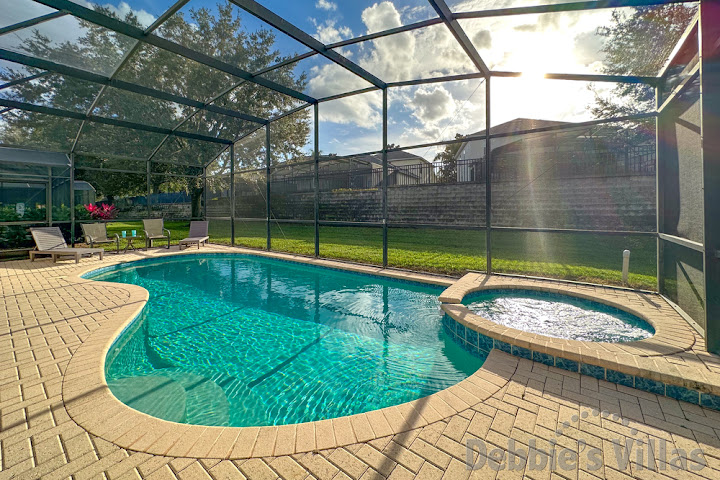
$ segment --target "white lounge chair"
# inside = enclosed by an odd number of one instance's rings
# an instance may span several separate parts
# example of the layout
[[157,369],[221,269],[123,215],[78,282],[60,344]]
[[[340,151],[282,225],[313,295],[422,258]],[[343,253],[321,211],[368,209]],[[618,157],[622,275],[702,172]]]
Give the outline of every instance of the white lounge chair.
[[208,232],[208,221],[191,221],[189,235],[187,238],[180,240],[179,244],[180,250],[185,246],[192,244],[197,244],[199,250],[202,243],[206,244],[209,239]]
[[34,261],[36,255],[50,255],[54,263],[56,262],[58,257],[67,256],[71,256],[75,258],[75,263],[79,263],[79,259],[84,255],[89,255],[98,254],[101,261],[103,257],[104,250],[100,248],[72,248],[68,247],[59,227],[36,227],[30,229],[31,233],[36,244],[36,250],[30,251],[29,253],[31,261]]

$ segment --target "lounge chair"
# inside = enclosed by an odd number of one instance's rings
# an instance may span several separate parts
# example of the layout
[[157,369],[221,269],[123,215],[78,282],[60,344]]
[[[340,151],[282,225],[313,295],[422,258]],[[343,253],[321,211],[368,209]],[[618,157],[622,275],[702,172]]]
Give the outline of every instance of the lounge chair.
[[119,244],[120,240],[118,234],[114,234],[114,237],[109,237],[107,231],[107,223],[93,223],[91,224],[81,224],[82,229],[85,242],[89,244],[92,249],[95,244],[99,244],[116,243],[116,253],[119,253]]
[[103,258],[104,249],[99,248],[72,248],[68,247],[59,227],[37,227],[30,229],[31,233],[36,244],[36,250],[30,251],[29,253],[31,261],[34,261],[36,255],[50,255],[54,263],[56,262],[58,257],[65,256],[73,256],[75,259],[75,263],[79,263],[80,256],[98,254],[101,261]]
[[167,239],[167,249],[170,249],[170,231],[164,228],[164,224],[163,219],[150,219],[146,220],[143,220],[144,229],[144,233],[146,241],[146,248],[152,247],[152,241],[159,239]]
[[197,244],[198,250],[203,243],[207,244],[209,239],[208,232],[208,221],[191,221],[189,235],[187,238],[180,240],[179,245],[181,250],[184,245],[186,246],[192,244]]

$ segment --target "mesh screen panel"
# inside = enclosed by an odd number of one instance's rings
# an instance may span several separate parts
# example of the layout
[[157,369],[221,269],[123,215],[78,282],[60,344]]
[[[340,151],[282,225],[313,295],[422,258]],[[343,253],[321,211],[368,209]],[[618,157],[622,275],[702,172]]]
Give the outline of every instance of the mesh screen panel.
[[382,229],[376,227],[320,226],[320,255],[324,257],[348,260],[363,263],[382,264]]
[[228,219],[220,219],[208,217],[208,231],[210,239],[208,240],[212,243],[223,245],[231,245],[231,221]]
[[428,227],[420,228],[407,227],[403,228],[390,227],[388,233],[388,262],[390,266],[407,269],[454,275],[460,275],[469,270],[476,270],[481,271],[486,269],[485,254],[485,244],[486,230],[458,229],[437,226],[437,228]]
[[267,214],[266,195],[266,174],[265,170],[255,170],[235,173],[235,214],[236,218],[266,218]]
[[314,220],[314,177],[313,173],[314,163],[310,162],[302,162],[304,163],[283,165],[271,169],[270,185],[271,219]]
[[235,245],[261,249],[265,249],[267,245],[267,224],[265,219],[252,220],[246,219],[235,219]]
[[271,246],[272,250],[294,253],[305,255],[314,255],[314,225],[308,224],[280,223],[273,221],[271,223]]
[[698,242],[703,242],[702,211],[703,207],[701,141],[700,132],[700,100],[698,84],[694,84],[662,113],[660,124],[662,143],[663,176],[663,202],[664,214],[661,220],[662,231]]
[[456,143],[437,148],[407,149],[388,153],[388,216],[390,224],[435,224],[439,226],[485,226],[485,203],[484,140],[459,143]]
[[492,218],[493,226],[540,228],[634,231],[654,231],[656,225],[655,144],[653,123],[606,124],[495,138],[491,139]]
[[322,158],[319,170],[320,208],[319,214],[320,220],[333,221],[360,222],[378,222],[382,220],[382,195],[381,191],[382,171],[382,155],[361,155],[356,157],[330,158]]
[[654,289],[656,284],[656,240],[651,236],[607,235],[584,233],[498,231],[492,231],[492,248],[493,270],[500,272],[549,277],[609,284],[623,284],[621,275],[623,251],[627,249],[631,252],[630,260],[629,281],[630,285],[637,288]]
[[664,294],[679,306],[694,320],[705,329],[705,308],[704,289],[703,258],[701,253],[670,242],[661,241],[661,249],[662,273],[660,285],[660,292]]

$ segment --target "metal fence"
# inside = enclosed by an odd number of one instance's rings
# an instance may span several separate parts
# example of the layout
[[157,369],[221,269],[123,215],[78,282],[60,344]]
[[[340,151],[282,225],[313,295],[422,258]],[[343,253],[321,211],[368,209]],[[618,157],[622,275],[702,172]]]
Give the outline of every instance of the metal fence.
[[[492,155],[491,176],[492,181],[530,180],[542,176],[549,178],[595,177],[606,176],[655,175],[655,145],[638,145],[609,150],[605,149],[576,151],[558,151],[551,154],[544,153],[536,160],[526,152],[504,152]],[[479,183],[485,181],[485,158],[459,159],[452,162],[431,162],[400,166],[388,166],[388,186],[404,186],[461,183]],[[345,169],[326,169],[321,164],[318,176],[320,191],[347,190],[364,190],[380,188],[383,174],[381,166],[355,166],[349,164]],[[271,179],[272,190],[276,193],[293,193],[312,192],[314,188],[314,175],[311,165],[302,170],[290,166],[277,168]],[[517,168],[523,164],[533,164],[531,168]]]

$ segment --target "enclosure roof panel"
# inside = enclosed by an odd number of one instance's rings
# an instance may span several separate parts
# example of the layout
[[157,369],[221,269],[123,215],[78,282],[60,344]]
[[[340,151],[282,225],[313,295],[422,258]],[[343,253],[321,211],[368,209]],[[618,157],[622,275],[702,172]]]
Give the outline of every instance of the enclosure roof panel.
[[39,151],[34,150],[6,147],[0,148],[0,162],[21,163],[37,165],[56,166],[70,166],[70,161],[67,155],[60,153]]
[[[400,0],[339,2],[335,0],[159,0],[151,2],[144,0],[0,0],[0,144],[91,154],[154,158],[196,164],[199,156],[217,151],[299,106],[323,103],[320,121],[333,124],[323,137],[356,130],[367,133],[370,118],[379,126],[381,103],[370,92],[390,87],[414,87],[390,96],[388,109],[394,113],[389,130],[423,128],[435,136],[410,135],[412,146],[453,137],[457,114],[464,110],[462,135],[483,127],[465,116],[485,117],[481,92],[468,97],[451,81],[544,73],[589,75],[583,80],[652,83],[673,49],[677,32],[662,22],[666,11],[693,12],[698,3],[687,0],[631,0],[576,2],[565,0]],[[630,38],[629,49],[637,48],[630,31],[618,31],[619,22],[652,36],[650,48],[632,57],[652,62],[629,61],[608,45],[608,38]],[[521,116],[513,112],[493,116],[496,120]],[[204,149],[195,142],[216,143]],[[295,133],[307,131],[307,126],[299,126]]]

